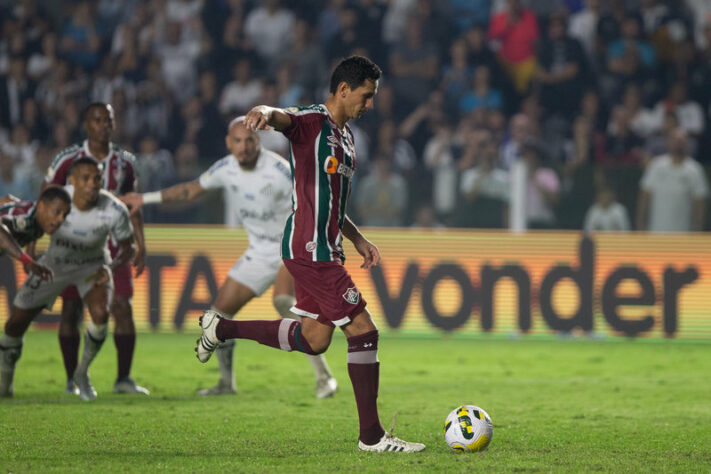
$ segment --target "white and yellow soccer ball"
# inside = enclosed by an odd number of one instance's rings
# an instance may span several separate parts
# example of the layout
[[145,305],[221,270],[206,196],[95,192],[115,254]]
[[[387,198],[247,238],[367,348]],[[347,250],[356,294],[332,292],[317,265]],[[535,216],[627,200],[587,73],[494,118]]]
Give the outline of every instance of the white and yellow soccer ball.
[[493,427],[491,419],[487,413],[479,407],[472,405],[464,405],[457,408],[450,413],[445,421],[444,430],[444,434],[445,440],[452,450],[461,453],[482,451],[488,447],[493,436]]

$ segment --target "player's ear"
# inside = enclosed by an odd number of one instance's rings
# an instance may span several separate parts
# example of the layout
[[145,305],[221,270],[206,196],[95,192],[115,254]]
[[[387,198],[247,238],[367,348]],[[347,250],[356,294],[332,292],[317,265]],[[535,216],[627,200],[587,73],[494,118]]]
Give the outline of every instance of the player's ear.
[[343,81],[344,82],[339,83],[337,90],[339,95],[342,97],[340,98],[345,98],[347,94],[351,89],[347,82]]

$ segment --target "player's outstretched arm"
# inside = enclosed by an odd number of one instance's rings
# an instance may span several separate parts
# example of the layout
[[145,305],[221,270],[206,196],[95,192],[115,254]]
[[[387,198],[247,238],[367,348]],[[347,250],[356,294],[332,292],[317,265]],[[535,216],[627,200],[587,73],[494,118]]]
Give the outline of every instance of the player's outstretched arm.
[[281,109],[267,106],[265,105],[259,105],[251,109],[245,116],[245,124],[249,130],[265,130],[271,127],[278,131],[283,131],[291,125],[291,117]]
[[28,273],[30,272],[35,274],[44,280],[53,280],[53,275],[52,270],[47,267],[36,262],[31,256],[24,252],[12,235],[6,225],[0,222],[0,251],[6,251],[10,257],[21,262]]
[[184,202],[193,200],[205,193],[206,189],[201,186],[199,180],[193,180],[193,181],[182,183],[157,191],[145,193],[128,193],[118,197],[129,207],[132,216],[137,213],[142,206],[148,204],[157,204],[165,202]]
[[368,269],[378,264],[380,260],[380,254],[378,248],[371,242],[363,236],[350,218],[346,215],[342,231],[343,235],[351,241],[358,252],[362,255],[364,260],[360,268]]

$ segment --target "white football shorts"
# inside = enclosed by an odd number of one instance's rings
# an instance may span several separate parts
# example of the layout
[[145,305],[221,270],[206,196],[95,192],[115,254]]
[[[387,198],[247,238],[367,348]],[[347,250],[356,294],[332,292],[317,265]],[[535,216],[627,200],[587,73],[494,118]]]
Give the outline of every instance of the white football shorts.
[[282,263],[280,258],[277,260],[267,259],[256,257],[248,251],[235,263],[228,273],[228,277],[244,285],[250,289],[258,296],[262,295],[274,282],[279,269]]
[[[42,279],[36,275],[30,274],[16,295],[13,304],[20,309],[29,309],[41,307],[48,308],[52,307],[57,297],[67,286],[72,285],[76,286],[82,299],[92,289],[94,282],[93,277],[100,268],[104,267],[108,272],[110,278],[108,284],[111,293],[110,298],[113,294],[113,278],[112,273],[106,265],[96,263],[67,271],[63,268],[61,272],[53,268],[54,276],[52,281]],[[41,258],[38,262],[46,264]]]

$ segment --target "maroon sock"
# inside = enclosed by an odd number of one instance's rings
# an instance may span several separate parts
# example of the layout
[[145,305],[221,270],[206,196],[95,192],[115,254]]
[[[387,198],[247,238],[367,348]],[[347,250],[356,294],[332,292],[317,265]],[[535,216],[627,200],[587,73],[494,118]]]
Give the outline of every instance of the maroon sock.
[[375,330],[361,335],[348,338],[348,371],[354,391],[359,417],[360,433],[359,438],[364,444],[371,445],[375,444],[381,439],[385,432],[380,422],[377,407],[377,403],[379,379],[379,363],[377,357],[378,332]]
[[216,336],[222,341],[239,338],[253,340],[263,345],[287,351],[295,350],[309,354],[315,354],[306,340],[301,333],[301,323],[292,319],[284,319],[272,321],[238,321],[227,319],[221,319],[218,323],[216,329]]
[[67,377],[68,380],[72,378],[78,364],[78,357],[81,337],[79,333],[75,334],[69,335],[59,335],[59,342]]
[[118,369],[117,380],[121,380],[129,376],[135,347],[136,336],[135,332],[130,334],[114,334],[114,340],[117,351],[118,363]]

